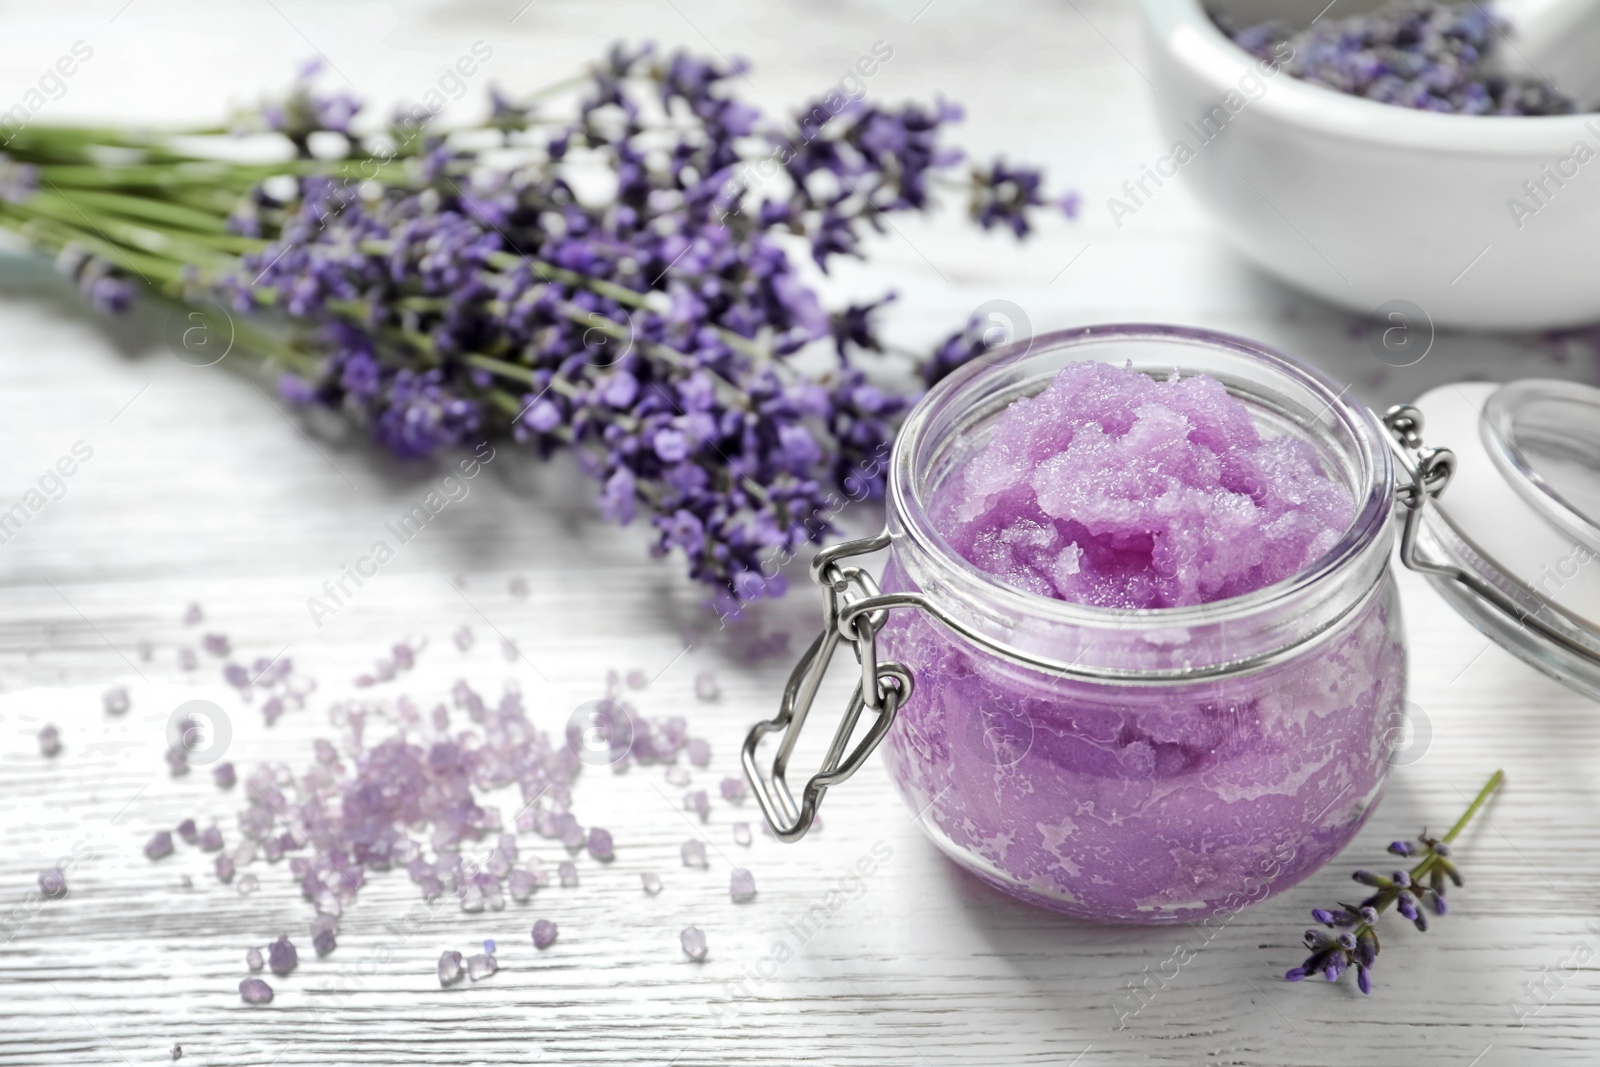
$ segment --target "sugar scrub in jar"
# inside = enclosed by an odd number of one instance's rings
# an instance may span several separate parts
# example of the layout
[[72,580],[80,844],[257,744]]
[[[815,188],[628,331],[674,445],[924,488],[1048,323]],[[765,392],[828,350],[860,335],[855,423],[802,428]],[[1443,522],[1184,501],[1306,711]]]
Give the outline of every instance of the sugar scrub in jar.
[[[875,611],[843,614],[845,639],[877,626],[876,640],[855,641],[864,676],[889,675],[869,737],[845,757],[846,729],[798,806],[784,789],[767,815],[807,823],[823,791],[852,774],[881,734],[891,777],[927,835],[951,857],[989,883],[1031,902],[1098,922],[1181,922],[1233,910],[1292,886],[1335,856],[1355,834],[1381,796],[1388,768],[1389,734],[1402,712],[1407,667],[1390,556],[1394,533],[1395,465],[1378,419],[1314,370],[1254,342],[1201,330],[1118,325],[1063,332],[1006,348],[940,382],[909,417],[892,456],[886,534],[862,547],[890,547],[880,594],[858,568],[831,569],[830,611],[853,580]],[[824,632],[794,675],[780,720],[797,706],[796,730],[837,641]],[[778,779],[793,742],[792,731],[780,749]],[[863,712],[859,691],[846,725]]]

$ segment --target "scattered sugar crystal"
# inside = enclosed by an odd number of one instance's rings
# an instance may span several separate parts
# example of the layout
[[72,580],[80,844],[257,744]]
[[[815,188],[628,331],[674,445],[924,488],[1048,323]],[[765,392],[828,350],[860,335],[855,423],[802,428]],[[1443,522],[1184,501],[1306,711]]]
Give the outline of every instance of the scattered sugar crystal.
[[270,697],[263,703],[262,712],[266,725],[271,726],[283,713],[285,709],[284,701],[279,697],[275,695]]
[[338,754],[333,745],[325,739],[319,738],[314,740],[313,745],[315,757],[318,762],[326,766],[330,766],[338,763]]
[[467,886],[461,893],[460,906],[464,912],[475,913],[483,911],[485,906],[485,900],[483,892],[475,883]]
[[236,784],[237,778],[236,770],[232,762],[225,762],[218,765],[213,771],[214,781],[219,788],[230,789]]
[[562,843],[568,850],[575,851],[585,846],[588,839],[583,829],[575,821],[562,831]]
[[653,873],[641,873],[641,882],[644,893],[653,896],[661,892],[662,887],[662,883],[659,877]]
[[274,994],[272,988],[262,979],[250,977],[242,980],[239,985],[240,995],[245,1002],[252,1004],[263,1004],[271,1002]]
[[708,668],[700,671],[696,674],[694,681],[694,691],[697,698],[702,701],[709,702],[716,701],[720,696],[720,687],[714,670]]
[[177,835],[185,842],[191,844],[195,843],[197,836],[197,830],[194,818],[186,818],[178,824],[176,829]]
[[512,597],[521,598],[527,597],[529,593],[529,587],[525,578],[521,574],[512,576],[508,583],[508,591]]
[[185,647],[180,649],[178,655],[180,668],[185,671],[191,671],[196,669],[198,665],[198,657],[193,649]]
[[51,867],[43,870],[39,873],[37,880],[41,892],[45,897],[53,899],[66,896],[67,888],[64,873],[59,867]]
[[126,713],[130,707],[130,700],[129,695],[125,687],[119,685],[111,687],[104,691],[102,695],[103,708],[107,714],[118,715]]
[[298,960],[298,952],[285,933],[268,946],[268,965],[273,972],[281,976],[290,972],[296,967]]
[[463,624],[454,633],[453,640],[458,649],[462,652],[466,652],[473,646],[475,638],[470,626]]
[[223,835],[217,826],[212,825],[199,832],[196,838],[196,843],[202,851],[211,852],[218,851],[224,847]]
[[568,888],[577,886],[579,882],[576,866],[570,861],[562,861],[557,868],[561,886]]
[[230,662],[223,667],[223,678],[226,683],[236,689],[244,690],[250,687],[251,683],[249,675],[242,665]]
[[217,657],[227,656],[231,650],[231,645],[227,635],[214,633],[204,635],[202,639],[202,646],[206,652]]
[[215,873],[220,882],[226,883],[231,882],[235,874],[235,864],[233,859],[227,855],[219,855],[216,859],[214,866]]
[[512,833],[507,832],[499,834],[498,841],[498,847],[501,853],[513,860],[517,858],[518,852],[518,845],[516,835]]
[[258,948],[253,947],[248,949],[245,958],[248,969],[253,972],[258,972],[264,967],[264,959],[262,953]]
[[441,986],[449,986],[459,981],[463,976],[464,972],[462,955],[459,951],[447,950],[440,955],[437,967],[437,973]]
[[53,758],[59,754],[62,747],[59,729],[53,725],[47,725],[40,730],[38,737],[38,742],[41,754],[47,758]]
[[756,892],[753,875],[749,870],[742,868],[735,868],[732,873],[730,881],[730,897],[734,903],[744,903],[754,899]]
[[493,955],[483,954],[475,954],[467,959],[467,971],[471,981],[479,981],[497,972],[498,966],[497,960]]
[[482,942],[484,952],[491,955],[495,954],[496,950],[496,943],[494,939],[486,939]]
[[256,891],[259,885],[259,881],[256,875],[247,872],[238,879],[237,890],[241,896],[246,896]]
[[172,834],[167,831],[159,831],[152,836],[144,847],[144,854],[151,860],[156,860],[164,857],[172,853],[173,849]]
[[535,947],[542,950],[554,943],[557,937],[558,929],[556,924],[546,919],[539,919],[532,925],[532,940]]
[[312,944],[319,956],[324,956],[333,951],[336,946],[335,932],[331,930],[322,930],[313,935]]
[[668,784],[680,787],[688,785],[691,780],[691,776],[687,769],[677,764],[672,764],[666,770],[665,777]]
[[185,874],[180,877],[180,885],[186,890],[193,890],[193,881],[190,875]]
[[176,1061],[181,1060],[183,1053],[181,1044],[175,1043],[170,1051],[170,1056],[172,1061]]
[[726,777],[720,782],[720,791],[723,798],[731,803],[741,801],[748,795],[748,788],[744,778]]
[[704,843],[697,839],[685,841],[680,850],[681,858],[684,866],[691,867],[706,868],[708,865],[706,849]]
[[182,618],[183,625],[194,625],[203,621],[204,615],[201,606],[196,602],[191,602],[186,608]]
[[522,902],[528,900],[533,893],[537,884],[534,874],[528,871],[519,869],[512,869],[509,873],[507,881],[510,894],[515,901]]
[[698,738],[692,738],[687,741],[686,749],[690,763],[696,767],[704,768],[709,765],[711,758],[711,749],[708,741]]
[[684,801],[685,809],[697,813],[702,821],[707,820],[710,810],[710,804],[708,796],[705,790],[697,790],[686,794]]
[[702,961],[707,957],[708,947],[704,933],[698,927],[690,926],[682,930],[680,934],[680,943],[685,954],[690,959],[697,962]]
[[752,836],[749,823],[745,822],[737,822],[733,824],[733,836],[736,843],[742,846],[749,847],[752,842]]
[[613,840],[612,835],[606,830],[597,827],[590,829],[587,841],[587,851],[593,858],[603,861],[609,861],[614,857]]
[[414,667],[416,660],[416,654],[420,650],[405,642],[401,642],[393,645],[391,649],[391,655],[396,668],[400,670],[409,670]]
[[164,759],[168,765],[170,774],[174,777],[180,777],[188,774],[191,769],[184,752],[173,749],[169,749],[164,752]]
[[648,677],[643,669],[635,668],[628,671],[626,678],[626,682],[629,688],[639,690],[646,688],[648,684]]

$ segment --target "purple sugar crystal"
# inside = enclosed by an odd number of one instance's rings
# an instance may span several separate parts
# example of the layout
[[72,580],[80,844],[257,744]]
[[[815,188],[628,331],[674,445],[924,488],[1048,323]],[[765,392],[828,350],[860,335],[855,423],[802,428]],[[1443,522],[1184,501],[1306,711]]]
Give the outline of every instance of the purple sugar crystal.
[[459,951],[447,950],[440,955],[437,967],[437,973],[441,986],[449,986],[461,980],[464,974],[463,957]]
[[245,1002],[252,1004],[264,1004],[272,1001],[274,994],[272,988],[263,979],[251,977],[242,980],[239,985],[240,995]]
[[236,689],[243,690],[249,688],[251,684],[249,676],[246,670],[242,665],[230,662],[223,667],[223,678],[226,683]]
[[512,899],[520,903],[529,899],[537,887],[537,879],[532,872],[521,869],[514,869],[509,872],[507,880],[509,891]]
[[747,796],[748,790],[747,784],[743,778],[725,777],[720,784],[720,791],[723,798],[730,802],[740,802]]
[[561,886],[566,888],[575,887],[580,883],[575,865],[570,861],[562,861],[558,866],[558,875]]
[[180,668],[185,671],[191,671],[196,669],[198,665],[198,658],[193,649],[185,647],[179,650],[178,656]]
[[741,846],[748,847],[752,844],[752,836],[749,823],[745,822],[737,822],[733,824],[733,836],[736,843]]
[[59,867],[52,867],[42,870],[39,874],[37,880],[41,892],[46,898],[56,899],[66,895],[67,889],[64,873]]
[[121,685],[111,687],[104,691],[102,695],[103,708],[107,714],[116,715],[121,715],[127,712],[131,705],[127,690]]
[[686,956],[692,961],[699,962],[706,959],[708,951],[707,941],[703,931],[696,927],[690,926],[683,929],[680,934],[680,944]]
[[477,981],[496,973],[498,966],[497,960],[493,955],[483,954],[475,954],[467,959],[467,971],[471,981]]
[[558,929],[555,923],[545,919],[539,919],[532,926],[532,940],[535,947],[542,950],[549,947],[557,939]]
[[144,854],[151,860],[156,860],[171,854],[173,850],[172,834],[168,831],[158,831],[152,836],[144,847]]
[[653,873],[641,873],[641,882],[643,890],[646,895],[654,896],[660,893],[662,888],[662,883],[659,877]]
[[285,934],[280,936],[277,940],[268,946],[268,963],[271,970],[280,976],[288,973],[296,967],[298,960],[298,952]]
[[184,818],[176,828],[176,833],[185,843],[194,844],[197,838],[197,830],[195,820],[191,818]]
[[704,843],[696,838],[685,842],[680,849],[681,858],[684,866],[691,867],[706,868],[708,865],[706,849]]
[[259,881],[256,875],[250,873],[246,873],[239,878],[237,886],[237,892],[242,896],[247,896],[255,892],[259,885]]
[[690,763],[696,767],[703,768],[709,765],[711,758],[711,749],[708,741],[698,738],[692,738],[687,741],[686,750]]
[[461,652],[467,652],[473,646],[475,638],[470,626],[464,624],[453,634],[453,641]]
[[224,854],[217,857],[214,866],[216,876],[221,883],[228,883],[233,880],[235,873],[235,861],[229,856]]
[[744,903],[753,899],[757,893],[752,872],[743,868],[735,868],[732,873],[730,881],[730,897],[734,903]]
[[164,753],[164,758],[168,765],[170,774],[175,778],[189,774],[190,766],[183,751],[168,748]]
[[628,671],[625,681],[630,689],[641,690],[647,687],[648,683],[648,677],[642,669],[635,668]]
[[53,725],[45,725],[38,734],[38,742],[41,754],[47,758],[53,758],[59,754],[62,747],[59,729]]
[[212,825],[199,832],[195,842],[202,851],[211,852],[218,851],[224,847],[223,835],[218,827]]
[[494,955],[496,951],[496,941],[493,939],[485,939],[482,943],[484,952],[490,955]]
[[231,645],[226,635],[220,634],[205,634],[202,639],[202,646],[206,652],[217,657],[224,657],[230,653]]
[[613,843],[612,835],[608,831],[601,828],[596,827],[590,829],[587,841],[587,851],[593,858],[603,861],[609,861],[614,858]]
[[253,972],[258,972],[264,967],[264,960],[261,951],[257,948],[253,947],[248,949],[245,958],[248,969]]
[[214,780],[217,786],[222,789],[231,789],[236,784],[237,778],[236,770],[232,762],[225,762],[218,765],[213,771]]
[[668,767],[665,773],[665,778],[668,784],[679,787],[688,785],[691,780],[691,776],[687,769],[677,764],[673,764]]
[[182,617],[183,624],[188,625],[193,625],[197,624],[203,620],[204,616],[201,606],[196,602],[191,602],[187,607]]
[[707,702],[717,701],[720,696],[720,687],[715,673],[712,669],[708,668],[697,673],[694,680],[694,691],[697,698],[702,701]]
[[706,790],[696,790],[685,795],[684,802],[685,809],[696,813],[703,823],[708,818],[710,810],[710,803]]
[[334,931],[324,929],[314,934],[312,938],[312,944],[318,956],[324,956],[333,951],[336,946],[336,939]]

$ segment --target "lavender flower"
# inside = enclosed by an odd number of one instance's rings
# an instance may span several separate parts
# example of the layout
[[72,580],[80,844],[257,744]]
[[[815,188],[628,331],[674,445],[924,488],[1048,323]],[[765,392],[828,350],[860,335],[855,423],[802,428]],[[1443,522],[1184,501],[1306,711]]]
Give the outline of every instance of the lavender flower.
[[1543,80],[1505,77],[1490,71],[1486,64],[1504,29],[1498,18],[1478,3],[1450,4],[1395,0],[1374,11],[1342,18],[1324,19],[1296,34],[1278,22],[1232,28],[1223,17],[1212,16],[1238,45],[1265,62],[1280,63],[1291,75],[1352,95],[1414,109],[1465,114],[1526,116],[1570,113],[1579,110],[1574,101]]
[[1311,952],[1301,965],[1288,971],[1284,977],[1292,983],[1317,974],[1332,982],[1353,968],[1362,994],[1371,992],[1370,971],[1381,948],[1376,928],[1380,914],[1392,905],[1420,931],[1427,931],[1428,922],[1418,906],[1426,900],[1438,915],[1446,914],[1445,892],[1446,880],[1460,887],[1462,879],[1450,857],[1450,845],[1503,782],[1503,771],[1496,771],[1452,828],[1441,839],[1422,834],[1417,847],[1406,841],[1393,841],[1388,850],[1398,856],[1422,856],[1410,871],[1398,870],[1386,877],[1361,869],[1351,875],[1355,882],[1376,890],[1358,905],[1341,904],[1335,909],[1313,908],[1312,918],[1326,929],[1306,929],[1303,942]]

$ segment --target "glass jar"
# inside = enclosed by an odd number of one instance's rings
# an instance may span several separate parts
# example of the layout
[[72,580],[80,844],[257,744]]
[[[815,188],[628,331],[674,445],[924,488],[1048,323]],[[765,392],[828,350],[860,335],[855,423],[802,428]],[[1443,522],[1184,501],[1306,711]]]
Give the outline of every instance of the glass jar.
[[[891,777],[924,831],[942,850],[981,879],[1031,902],[1094,921],[1171,923],[1227,912],[1279,892],[1321,867],[1354,837],[1383,793],[1393,731],[1404,715],[1406,657],[1390,560],[1396,526],[1396,467],[1388,436],[1376,417],[1317,371],[1253,341],[1196,329],[1155,326],[1102,326],[1061,332],[1000,349],[940,382],[908,417],[891,458],[885,534],[820,552],[812,568],[828,599],[828,625],[795,668],[778,718],[757,726],[745,743],[744,764],[765,813],[782,840],[802,836],[826,790],[848,778],[883,739]],[[1190,607],[1127,611],[1092,607],[1023,592],[980,570],[956,553],[929,518],[929,505],[949,478],[986,444],[998,416],[1013,400],[1039,392],[1067,362],[1098,359],[1158,376],[1207,374],[1249,409],[1264,439],[1292,433],[1315,448],[1325,473],[1349,490],[1356,517],[1334,547],[1302,572],[1246,595]],[[863,679],[823,763],[798,803],[788,791],[784,771],[822,675],[840,643],[854,646]],[[770,779],[761,776],[754,755],[763,733],[786,730]],[[882,590],[848,556],[888,546]],[[1412,485],[1420,498],[1434,484],[1424,462]],[[865,736],[851,745],[863,715],[870,715]]]

